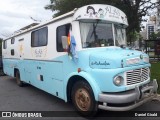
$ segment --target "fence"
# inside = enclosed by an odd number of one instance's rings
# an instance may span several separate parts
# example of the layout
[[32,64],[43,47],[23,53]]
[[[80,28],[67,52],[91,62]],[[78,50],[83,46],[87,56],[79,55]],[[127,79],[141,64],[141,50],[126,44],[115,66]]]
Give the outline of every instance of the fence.
[[160,61],[160,40],[146,40],[145,43],[145,51],[149,56],[151,60],[153,60]]

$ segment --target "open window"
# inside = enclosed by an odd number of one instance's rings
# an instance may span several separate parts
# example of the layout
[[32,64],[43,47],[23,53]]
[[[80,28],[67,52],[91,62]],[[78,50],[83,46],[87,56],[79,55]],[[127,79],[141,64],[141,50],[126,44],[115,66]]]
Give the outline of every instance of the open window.
[[57,41],[56,39],[57,45],[57,51],[60,52],[64,52],[67,50],[64,49],[64,45],[63,44],[65,39],[67,39],[67,37],[68,37],[71,25],[72,24],[64,24],[66,25],[59,26],[56,31],[57,35]]

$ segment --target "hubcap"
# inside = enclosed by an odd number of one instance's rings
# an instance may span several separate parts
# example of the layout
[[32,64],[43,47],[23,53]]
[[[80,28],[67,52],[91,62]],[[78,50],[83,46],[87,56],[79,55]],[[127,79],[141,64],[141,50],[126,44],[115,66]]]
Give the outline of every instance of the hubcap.
[[76,103],[80,110],[81,109],[83,111],[88,111],[90,107],[91,103],[90,95],[89,94],[85,89],[81,88],[82,89],[79,89],[76,91],[75,98]]

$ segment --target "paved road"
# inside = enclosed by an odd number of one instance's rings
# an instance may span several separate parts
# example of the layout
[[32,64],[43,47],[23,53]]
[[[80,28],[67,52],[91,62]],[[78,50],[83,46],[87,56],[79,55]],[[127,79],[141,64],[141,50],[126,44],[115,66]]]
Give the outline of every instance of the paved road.
[[[32,86],[28,85],[24,87],[18,87],[16,84],[15,79],[7,76],[2,76],[4,77],[0,77],[0,111],[67,111],[75,111],[72,105],[73,104],[66,103],[62,100],[55,97],[51,95]],[[136,111],[160,111],[160,102],[158,101],[154,101],[147,103],[133,110]],[[156,120],[160,120],[160,118],[156,117],[146,117],[148,118],[142,117],[137,117],[135,118],[133,117],[129,119],[131,120],[151,120],[149,119]],[[100,116],[104,116],[107,112],[108,111],[100,111],[97,116],[93,119],[104,119],[104,118]],[[47,120],[54,119],[71,119],[75,120],[76,119],[73,117],[59,117],[55,118],[41,118],[44,119],[49,119]],[[111,120],[117,120],[115,119],[122,120],[127,119],[129,118],[126,118],[112,117]],[[88,119],[80,116],[75,118],[77,119],[78,120]]]

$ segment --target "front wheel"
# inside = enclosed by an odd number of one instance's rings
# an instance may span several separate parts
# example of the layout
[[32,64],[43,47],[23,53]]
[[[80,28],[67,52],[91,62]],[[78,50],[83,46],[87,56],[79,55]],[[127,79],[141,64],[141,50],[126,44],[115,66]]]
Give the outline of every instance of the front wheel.
[[79,113],[83,116],[92,116],[96,115],[98,109],[97,105],[98,106],[97,102],[95,100],[92,88],[90,86],[87,82],[83,81],[79,81],[75,83],[72,90],[72,101],[75,107]]
[[24,84],[23,83],[20,78],[20,74],[18,70],[16,72],[16,82],[18,86],[23,87]]

